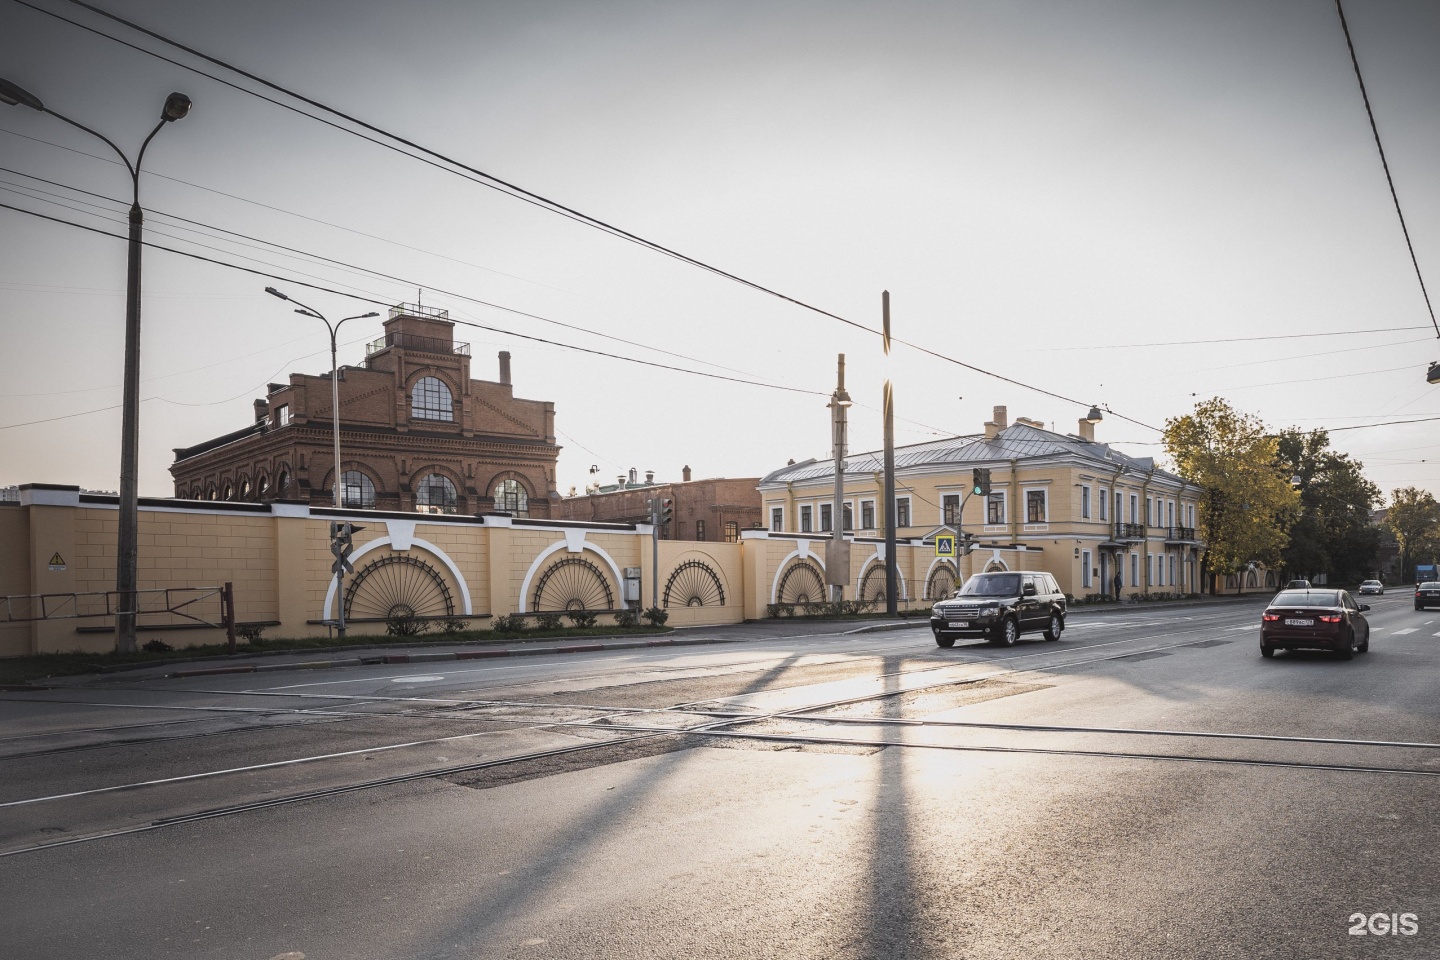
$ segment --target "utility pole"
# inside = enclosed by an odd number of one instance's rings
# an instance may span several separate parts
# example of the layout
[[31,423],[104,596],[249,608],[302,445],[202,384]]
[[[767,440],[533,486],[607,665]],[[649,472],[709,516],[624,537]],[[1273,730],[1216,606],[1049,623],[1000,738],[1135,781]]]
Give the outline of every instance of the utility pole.
[[832,412],[832,440],[834,471],[834,485],[831,539],[826,545],[826,567],[827,581],[831,588],[832,602],[842,602],[844,586],[849,580],[849,556],[848,545],[843,537],[843,478],[847,448],[848,408],[853,402],[844,385],[845,361],[844,354],[838,354],[837,386],[829,405]]
[[[891,380],[887,379],[884,384],[883,405],[884,427],[884,479],[885,523],[886,611],[888,615],[895,615],[898,609],[897,600],[896,535],[895,531],[896,517],[894,463],[893,392]],[[882,291],[882,319],[884,352],[887,357],[890,351],[890,307],[888,291]]]

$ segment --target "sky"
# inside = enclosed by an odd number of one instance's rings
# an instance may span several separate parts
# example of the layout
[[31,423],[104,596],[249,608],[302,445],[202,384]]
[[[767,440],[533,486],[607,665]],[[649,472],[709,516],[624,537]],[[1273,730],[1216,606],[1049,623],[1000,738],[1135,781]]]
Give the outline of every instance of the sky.
[[[284,282],[150,248],[144,255],[140,494],[170,496],[172,451],[245,426],[266,383],[329,369],[327,332],[262,291],[273,284],[333,318],[416,300],[508,334],[457,325],[477,378],[498,379],[497,351],[512,352],[516,396],[555,403],[561,493],[638,468],[662,479],[760,476],[793,460],[828,457],[836,354],[846,354],[853,451],[880,446],[882,382],[895,382],[897,444],[978,432],[996,404],[1069,433],[1093,403],[1109,408],[1096,436],[1133,454],[1163,456],[1158,427],[1216,395],[1276,428],[1326,429],[1384,491],[1411,484],[1440,493],[1440,422],[1371,426],[1440,415],[1440,389],[1424,379],[1440,348],[1385,180],[1333,0],[937,2],[472,2],[97,0],[95,5],[414,142],[804,304],[874,329],[888,289],[895,337],[1065,399],[979,373],[902,345],[886,356],[876,334],[603,232],[46,15],[46,10],[256,91],[257,85],[61,0],[0,0],[0,75],[134,154],[171,90],[195,100],[190,116],[161,130],[146,155],[140,182],[149,240],[285,278]],[[0,485],[40,482],[118,489],[125,265],[124,241],[0,208]],[[1421,272],[1440,306],[1440,10],[1433,0],[1349,1],[1345,12]],[[101,142],[51,116],[0,104],[0,202],[121,234],[131,184]],[[380,319],[342,327],[340,363],[360,364]],[[521,339],[516,333],[750,382],[703,377]]]

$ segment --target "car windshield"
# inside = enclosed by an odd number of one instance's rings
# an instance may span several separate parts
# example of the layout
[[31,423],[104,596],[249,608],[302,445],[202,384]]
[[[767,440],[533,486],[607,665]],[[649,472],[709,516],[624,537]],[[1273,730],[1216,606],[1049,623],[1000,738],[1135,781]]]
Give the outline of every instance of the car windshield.
[[1020,578],[1018,574],[998,574],[988,575],[983,574],[972,577],[963,586],[956,596],[985,597],[1017,596],[1020,592]]
[[1376,586],[1380,585],[1380,582],[1376,580],[1367,580],[1360,585],[1365,586]]
[[1312,607],[1339,606],[1337,591],[1329,590],[1288,590],[1276,595],[1270,606],[1307,606]]

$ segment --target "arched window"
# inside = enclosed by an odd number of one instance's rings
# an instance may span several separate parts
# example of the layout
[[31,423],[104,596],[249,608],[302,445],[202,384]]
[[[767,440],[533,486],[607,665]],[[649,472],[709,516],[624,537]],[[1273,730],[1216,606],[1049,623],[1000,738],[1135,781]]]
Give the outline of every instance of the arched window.
[[498,511],[505,511],[523,517],[528,516],[528,496],[524,488],[517,480],[507,479],[499,482],[495,487],[493,493],[494,508]]
[[456,490],[452,482],[442,474],[432,473],[422,479],[416,489],[416,502],[418,506],[439,508],[439,512],[452,513],[456,512],[458,501]]
[[234,488],[232,482],[226,481],[224,485],[223,494],[223,499],[226,501],[231,501],[234,497]]
[[275,492],[276,496],[282,498],[286,497],[290,479],[287,471],[281,470],[276,479]]
[[341,478],[342,498],[342,506],[346,507],[366,509],[373,509],[375,505],[376,491],[373,483],[368,476],[358,471],[344,471]]
[[257,486],[257,491],[258,497],[262,499],[266,497],[269,492],[269,480],[267,476],[262,475],[259,480]]
[[240,499],[244,500],[248,500],[251,490],[251,484],[248,478],[240,480]]
[[433,377],[425,377],[417,381],[412,391],[412,418],[454,422],[453,400],[450,390],[440,379]]
[[209,485],[206,495],[205,493],[205,499],[212,501],[216,499],[217,492],[214,484],[213,483]]

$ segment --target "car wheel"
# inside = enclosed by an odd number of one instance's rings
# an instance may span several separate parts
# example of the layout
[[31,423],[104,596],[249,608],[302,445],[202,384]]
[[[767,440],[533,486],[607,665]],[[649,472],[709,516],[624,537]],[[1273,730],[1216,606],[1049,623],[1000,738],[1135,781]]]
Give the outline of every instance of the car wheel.
[[1263,658],[1273,658],[1275,654],[1275,648],[1269,645],[1261,644],[1260,650]]
[[1050,619],[1048,628],[1043,632],[1044,639],[1048,641],[1058,641],[1064,628],[1063,620],[1058,614],[1052,613]]
[[1368,633],[1365,641],[1357,647],[1358,652],[1363,653],[1368,652],[1370,645]]
[[938,647],[945,648],[953,648],[955,641],[954,636],[948,636],[940,634],[935,634],[935,640]]
[[996,641],[1003,646],[1014,646],[1018,639],[1020,634],[1017,622],[1012,616],[1003,621]]
[[1356,651],[1355,637],[1352,629],[1347,645],[1338,652],[1341,659],[1346,660],[1352,660]]

